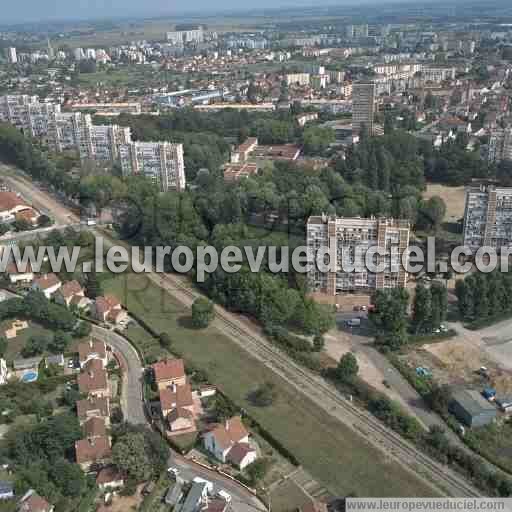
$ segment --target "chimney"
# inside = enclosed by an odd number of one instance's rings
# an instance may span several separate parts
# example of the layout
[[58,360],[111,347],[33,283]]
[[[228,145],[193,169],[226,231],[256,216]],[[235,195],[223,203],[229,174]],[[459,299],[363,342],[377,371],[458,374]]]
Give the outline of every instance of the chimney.
[[229,431],[229,422],[228,418],[225,422],[225,427],[226,431]]
[[175,383],[173,382],[172,381],[171,388],[172,392],[175,393],[177,392],[177,387]]
[[92,336],[89,341],[89,345],[92,350],[93,347],[93,343]]

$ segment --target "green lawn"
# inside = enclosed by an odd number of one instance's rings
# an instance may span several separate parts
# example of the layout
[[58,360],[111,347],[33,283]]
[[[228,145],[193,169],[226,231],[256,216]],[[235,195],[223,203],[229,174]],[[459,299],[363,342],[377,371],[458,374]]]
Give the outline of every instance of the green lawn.
[[[296,510],[308,505],[311,501],[301,488],[292,480],[286,480],[275,488],[274,488],[270,494],[271,509],[275,512],[288,512],[291,510]],[[268,500],[268,496],[264,498]]]
[[[291,451],[311,473],[335,495],[345,495],[355,493],[360,496],[433,496],[433,491],[410,473],[395,463],[386,459],[383,454],[322,410],[244,351],[213,327],[200,331],[190,328],[190,311],[149,281],[146,276],[123,274],[104,281],[105,291],[115,294],[127,307],[158,332],[168,332],[177,351],[183,354],[185,360],[207,372],[211,381],[239,405],[244,408]],[[280,391],[273,405],[266,408],[255,407],[247,400],[248,394],[265,382],[273,382]]]
[[[21,357],[21,351],[30,337],[35,336],[43,336],[52,337],[52,332],[43,327],[35,322],[29,321],[29,327],[18,332],[15,338],[8,339],[8,347],[4,357],[8,362]],[[0,323],[0,334],[5,336],[5,330],[11,327],[13,320],[9,319]]]

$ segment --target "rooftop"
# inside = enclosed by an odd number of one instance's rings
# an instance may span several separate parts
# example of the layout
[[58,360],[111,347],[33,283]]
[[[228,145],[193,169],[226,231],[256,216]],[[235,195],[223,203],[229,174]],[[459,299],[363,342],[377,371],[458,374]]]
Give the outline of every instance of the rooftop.
[[156,382],[172,380],[179,379],[185,377],[185,372],[184,363],[182,359],[170,359],[154,363],[152,367],[155,375]]

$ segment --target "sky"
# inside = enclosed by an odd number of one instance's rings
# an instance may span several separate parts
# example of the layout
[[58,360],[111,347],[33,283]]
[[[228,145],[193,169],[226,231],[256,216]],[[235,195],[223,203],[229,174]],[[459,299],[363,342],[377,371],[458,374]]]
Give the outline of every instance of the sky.
[[[176,15],[195,12],[210,12],[234,9],[239,10],[259,8],[275,7],[305,6],[312,7],[320,0],[258,0],[258,2],[234,0],[2,0],[2,13],[0,19],[0,23],[19,23],[54,20],[52,21],[100,18],[126,17],[135,16],[153,17],[160,15]],[[338,5],[363,3],[359,0],[324,0],[321,5],[334,4]],[[374,3],[388,3],[390,0],[373,0]],[[410,0],[412,4],[419,0]]]

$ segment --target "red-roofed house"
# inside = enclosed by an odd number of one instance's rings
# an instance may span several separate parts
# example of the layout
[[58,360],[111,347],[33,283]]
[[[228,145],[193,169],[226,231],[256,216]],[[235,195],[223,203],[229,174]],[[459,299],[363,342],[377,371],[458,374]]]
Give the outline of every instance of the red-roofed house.
[[102,367],[106,368],[108,361],[106,346],[105,342],[98,340],[93,340],[92,337],[89,341],[83,342],[78,345],[78,350],[80,367],[83,368],[90,361],[94,359],[98,360],[102,363]]
[[257,458],[257,453],[249,444],[249,434],[242,422],[240,417],[234,417],[221,424],[214,424],[203,436],[203,443],[206,449],[211,453],[219,460],[224,463],[231,462],[241,469],[243,469]]
[[257,458],[257,451],[250,444],[246,443],[236,443],[231,449],[228,453],[227,460],[236,467],[243,471],[246,467],[250,464],[254,462]]
[[33,281],[34,275],[30,264],[28,262],[24,267],[20,262],[19,266],[16,262],[12,262],[7,265],[6,269],[6,273],[9,277],[11,284],[25,283],[29,283]]
[[85,421],[82,426],[84,432],[85,438],[91,439],[99,437],[103,437],[107,435],[105,420],[104,418],[96,417],[92,417]]
[[115,324],[119,324],[120,323],[128,318],[128,314],[122,307],[118,299],[110,294],[105,296],[101,296],[96,298],[93,308],[93,314],[96,319],[102,322],[107,322]]
[[4,191],[0,193],[0,223],[14,222],[15,218],[16,214],[17,214],[25,210],[32,209],[23,199],[13,192]]
[[27,209],[20,212],[15,215],[15,220],[18,221],[24,221],[32,225],[32,226],[36,226],[38,222],[40,215],[37,211],[32,208]]
[[55,292],[62,286],[62,283],[55,273],[50,273],[48,274],[44,274],[36,278],[35,279],[32,285],[33,290],[42,292],[47,299],[50,299]]
[[162,390],[168,388],[173,388],[173,386],[184,386],[186,383],[186,377],[183,359],[168,359],[156,363],[152,365],[155,381],[159,390]]
[[81,286],[77,280],[73,280],[67,282],[63,284],[59,290],[55,294],[55,302],[60,303],[58,304],[69,306],[74,303],[81,309],[86,307],[90,304],[91,300],[86,297],[84,290]]
[[79,390],[82,393],[99,397],[110,397],[110,391],[109,389],[107,373],[101,361],[97,359],[92,359],[85,364],[82,373],[79,374],[77,378]]
[[18,504],[18,512],[52,512],[55,508],[51,505],[43,498],[36,493],[35,490],[31,489],[21,498]]
[[96,483],[101,490],[114,489],[118,489],[124,486],[125,476],[113,466],[109,466],[100,470],[98,474],[96,479]]
[[103,418],[108,427],[110,424],[110,406],[108,398],[104,397],[97,397],[90,395],[88,398],[77,401],[77,413],[81,426],[90,418],[96,417]]
[[106,464],[110,460],[111,454],[111,442],[108,436],[94,438],[84,439],[75,442],[75,446],[76,460],[77,462],[85,472],[89,471],[92,465]]

